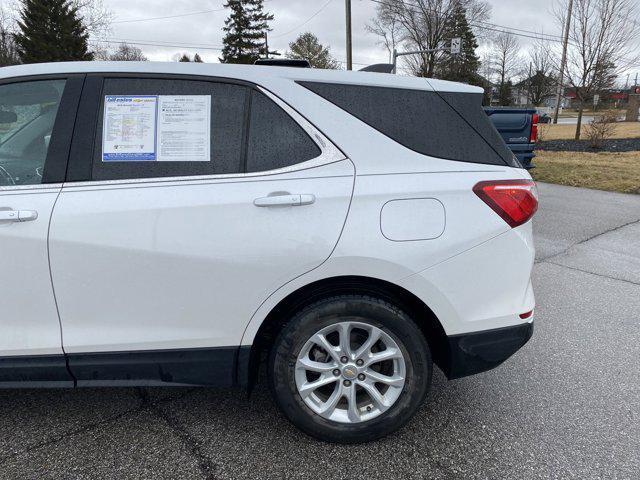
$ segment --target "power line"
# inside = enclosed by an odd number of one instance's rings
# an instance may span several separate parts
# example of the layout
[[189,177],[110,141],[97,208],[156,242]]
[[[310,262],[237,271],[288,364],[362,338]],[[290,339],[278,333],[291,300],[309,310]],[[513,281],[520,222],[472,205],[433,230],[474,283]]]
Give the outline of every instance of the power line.
[[[505,26],[488,22],[481,22],[475,23],[469,22],[469,25],[481,29],[503,33],[534,39],[541,41],[550,41],[560,43],[562,42],[561,38],[556,36],[542,33],[542,34],[532,31]],[[419,5],[407,2],[403,0],[400,2],[409,10],[415,13],[424,13],[424,8]],[[390,4],[381,0],[370,0],[371,2],[383,5],[391,6]],[[442,12],[438,12],[432,9],[426,9],[437,15],[441,15]],[[408,7],[420,8],[420,10],[416,10]],[[492,25],[490,27],[486,25]]]
[[[223,11],[227,9],[223,7],[224,8],[205,10],[199,11],[165,16],[153,17],[136,19],[115,21],[110,23],[116,24],[127,23],[141,22],[157,20],[183,17]],[[264,3],[266,3],[273,0],[264,0]]]
[[510,30],[528,33],[544,38],[545,37],[552,41],[558,40],[562,41],[562,37],[557,35],[550,34],[546,34],[542,32],[538,32],[530,30],[516,28],[514,27],[504,27],[494,23],[482,21],[476,21],[479,23],[490,25],[494,27],[507,28]]
[[200,46],[206,47],[217,48],[223,48],[222,45],[203,43],[193,42],[167,41],[159,40],[135,39],[115,37],[105,37],[101,38],[94,39],[94,41],[116,42],[127,43],[132,43],[138,42],[159,44],[157,45],[166,44],[169,46],[177,46],[184,45],[191,46],[196,44]]
[[523,34],[525,33],[520,33],[510,30],[509,27],[503,27],[496,25],[500,28],[494,28],[476,24],[469,22],[469,25],[482,29],[496,32],[509,34],[522,37],[527,38],[533,39],[541,41],[547,41],[559,43],[563,43],[561,39],[550,38],[546,38],[542,36]]
[[[132,45],[155,46],[180,49],[190,48],[193,49],[222,51],[222,46],[217,46],[209,44],[203,45],[196,45],[181,43],[162,43],[159,41],[148,41],[142,40],[122,39],[112,38],[110,39],[97,39],[93,42],[100,42],[112,44],[117,44],[126,43]],[[367,66],[371,63],[353,62],[354,65],[363,66]],[[340,63],[346,65],[346,60],[335,59]]]
[[309,22],[324,10],[333,0],[328,0],[320,9],[313,14],[307,19],[299,25],[283,34],[275,35],[271,36],[272,39],[277,38],[279,38],[287,35],[297,30],[308,23]]
[[221,51],[224,49],[220,46],[193,45],[185,44],[173,44],[143,41],[138,40],[134,41],[129,40],[107,39],[97,39],[94,41],[99,42],[113,44],[120,44],[124,43],[132,45],[151,46],[166,47],[168,48],[187,49],[210,50]]
[[[509,34],[522,37],[529,38],[545,42],[563,43],[563,37],[549,34],[539,33],[529,30],[520,29],[501,25],[489,22],[479,21],[476,23],[469,22],[469,25],[474,26],[478,28],[496,32]],[[424,13],[424,8],[416,4],[407,2],[406,0],[400,0],[405,7],[411,7],[420,8],[421,10],[408,9],[415,13]],[[629,60],[622,58],[625,63],[623,68],[628,68],[636,62],[636,60]],[[379,4],[390,5],[382,0],[369,0]],[[574,42],[570,40],[567,43],[575,48],[580,46]],[[426,9],[439,16],[442,13],[431,9]],[[638,22],[633,19],[629,19],[631,23],[640,26],[640,22]],[[527,35],[519,32],[533,33],[533,35]],[[494,27],[487,27],[485,25],[492,25]],[[484,23],[484,26],[477,23]]]
[[156,17],[144,18],[127,20],[115,21],[110,23],[116,24],[142,22],[157,20],[183,17],[209,13],[217,12],[225,10],[225,7],[220,9],[214,9],[180,14],[164,16]]

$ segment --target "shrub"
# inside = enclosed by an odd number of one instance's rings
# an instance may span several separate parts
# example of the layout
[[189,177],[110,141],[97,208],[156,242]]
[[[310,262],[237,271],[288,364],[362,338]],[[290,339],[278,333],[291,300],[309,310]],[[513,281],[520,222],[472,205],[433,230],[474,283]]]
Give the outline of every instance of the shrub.
[[551,124],[550,122],[548,123],[544,123],[538,124],[538,129],[537,142],[541,142],[545,141],[546,138],[548,133],[551,128]]
[[604,142],[612,137],[615,133],[617,118],[615,112],[607,112],[602,115],[595,117],[588,125],[585,132],[590,143],[591,148],[596,149],[602,148]]

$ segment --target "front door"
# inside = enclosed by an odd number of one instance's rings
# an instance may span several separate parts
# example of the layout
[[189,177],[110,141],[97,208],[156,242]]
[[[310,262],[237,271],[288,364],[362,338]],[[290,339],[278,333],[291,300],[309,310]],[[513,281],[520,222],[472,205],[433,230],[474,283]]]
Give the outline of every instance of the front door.
[[[312,127],[276,99],[248,86],[186,79],[106,78],[100,94],[96,138],[90,157],[92,168],[90,181],[65,183],[51,223],[51,267],[70,367],[80,384],[148,382],[232,384],[234,363],[244,329],[260,304],[283,284],[321,264],[332,253],[347,215],[353,186],[354,167],[325,138],[322,148],[311,139]],[[126,116],[129,139],[137,132],[151,132],[155,138],[155,161],[135,152],[144,139],[118,149],[117,162],[112,160],[111,146],[123,143],[123,120]],[[148,117],[155,107],[158,113],[155,120]],[[188,145],[179,140],[188,137]]]
[[0,387],[29,382],[33,386],[44,386],[66,382],[73,385],[66,369],[61,340],[61,332],[50,275],[47,244],[49,223],[55,202],[60,192],[66,164],[71,133],[69,125],[73,123],[82,78],[67,79],[6,80],[0,82]]

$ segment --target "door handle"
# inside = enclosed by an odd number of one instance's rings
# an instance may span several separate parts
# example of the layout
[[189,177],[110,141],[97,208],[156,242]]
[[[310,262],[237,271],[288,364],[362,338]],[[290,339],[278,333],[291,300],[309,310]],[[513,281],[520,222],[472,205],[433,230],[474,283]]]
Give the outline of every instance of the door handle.
[[315,196],[311,194],[284,194],[280,195],[275,195],[254,199],[254,205],[260,207],[283,206],[296,206],[309,205],[315,203]]
[[0,221],[17,222],[21,222],[32,221],[38,218],[38,214],[37,211],[31,210],[0,210]]

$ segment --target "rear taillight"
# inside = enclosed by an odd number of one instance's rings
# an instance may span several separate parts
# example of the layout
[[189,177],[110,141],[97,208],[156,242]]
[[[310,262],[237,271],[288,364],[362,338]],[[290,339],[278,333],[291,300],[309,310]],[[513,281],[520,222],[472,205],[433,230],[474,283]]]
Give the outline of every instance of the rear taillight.
[[502,218],[508,224],[512,227],[516,227],[525,223],[535,214],[538,206],[538,199],[537,190],[534,182],[530,180],[496,180],[494,181],[482,181],[475,185],[473,189],[477,196],[482,200]]
[[530,143],[534,143],[537,142],[538,135],[538,131],[539,115],[537,114],[533,114],[532,119],[532,125],[530,137]]
[[519,314],[519,317],[522,319],[526,319],[530,318],[533,314],[533,310],[530,310],[530,311],[523,313]]

